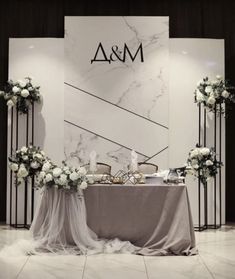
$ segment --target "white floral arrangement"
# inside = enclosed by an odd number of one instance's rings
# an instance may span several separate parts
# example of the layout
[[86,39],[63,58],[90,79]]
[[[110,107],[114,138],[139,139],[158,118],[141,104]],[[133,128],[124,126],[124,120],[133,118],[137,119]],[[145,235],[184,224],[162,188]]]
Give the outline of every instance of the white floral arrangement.
[[204,186],[212,176],[213,177],[217,174],[217,170],[222,167],[222,162],[216,160],[216,155],[213,148],[210,148],[197,146],[197,147],[193,149],[189,152],[189,156],[187,162],[186,172],[200,179]]
[[86,189],[88,185],[86,175],[87,171],[84,167],[76,168],[67,166],[63,161],[63,167],[59,167],[51,162],[52,161],[46,161],[43,165],[41,170],[36,179],[36,184],[38,188],[46,187],[49,188],[54,187],[58,189],[62,189],[68,191],[77,191],[80,189]]
[[54,187],[60,189],[71,191],[77,191],[80,189],[86,189],[88,185],[87,183],[86,170],[84,167],[76,168],[67,166],[64,161],[62,168],[53,163],[40,148],[31,145],[28,147],[23,146],[21,149],[17,150],[13,156],[9,158],[9,166],[12,171],[15,175],[16,179],[16,185],[19,185],[30,177],[35,176],[36,180],[36,188],[48,187],[46,188]]
[[235,102],[234,93],[231,91],[235,88],[231,86],[229,86],[227,81],[222,79],[221,75],[217,75],[215,80],[210,81],[208,77],[204,78],[197,83],[197,87],[195,91],[195,102],[198,104],[203,104],[205,108],[206,108],[210,111],[215,112],[219,112],[220,106],[221,104],[221,113],[224,114],[225,112],[225,105],[230,105],[230,104]]
[[0,91],[0,97],[2,97],[6,100],[8,108],[13,108],[11,107],[16,106],[20,113],[27,113],[29,108],[29,104],[31,104],[35,102],[39,102],[41,101],[41,97],[39,89],[40,89],[40,86],[34,86],[32,83],[32,78],[28,77],[24,78],[24,79],[16,81],[16,82],[11,80],[7,82],[7,84],[4,89],[4,91]]
[[13,156],[9,158],[9,166],[11,170],[12,170],[16,177],[17,184],[21,184],[20,183],[37,174],[41,169],[44,163],[47,159],[47,158],[44,151],[43,151],[38,147],[36,147],[31,145],[28,147],[23,146],[21,149],[17,150]]

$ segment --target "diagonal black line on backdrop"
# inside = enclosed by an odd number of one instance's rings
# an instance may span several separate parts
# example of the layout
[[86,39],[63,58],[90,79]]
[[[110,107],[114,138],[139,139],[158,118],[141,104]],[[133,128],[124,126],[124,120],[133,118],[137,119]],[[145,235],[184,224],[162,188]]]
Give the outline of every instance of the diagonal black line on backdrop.
[[71,87],[84,93],[100,100],[116,107],[123,110],[128,112],[139,117],[144,119],[155,124],[156,125],[160,126],[166,129],[170,129],[168,127],[161,124],[157,122],[147,118],[127,109],[117,105],[116,104],[102,98],[80,88],[66,82],[64,82],[64,84]]
[[[115,144],[127,149],[131,151],[133,149],[131,148],[130,148],[119,143],[105,137],[89,130],[78,125],[67,120],[65,120],[63,121],[71,125],[86,131],[95,135],[99,137]],[[150,157],[140,152],[136,151],[136,153],[145,157],[149,158]]]
[[144,161],[145,162],[149,161],[150,160],[161,153],[167,149],[168,149],[168,146],[164,148],[155,154]]

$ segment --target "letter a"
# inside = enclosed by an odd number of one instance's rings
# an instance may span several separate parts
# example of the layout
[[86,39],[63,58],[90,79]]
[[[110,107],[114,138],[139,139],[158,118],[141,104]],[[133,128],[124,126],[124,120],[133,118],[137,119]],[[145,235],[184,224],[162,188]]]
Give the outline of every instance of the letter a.
[[[94,62],[103,62],[103,61],[111,63],[111,62],[107,57],[101,42],[100,42],[97,49],[95,54],[94,59],[91,60],[91,64]],[[97,57],[99,50],[101,51],[104,58],[105,59],[97,59]]]

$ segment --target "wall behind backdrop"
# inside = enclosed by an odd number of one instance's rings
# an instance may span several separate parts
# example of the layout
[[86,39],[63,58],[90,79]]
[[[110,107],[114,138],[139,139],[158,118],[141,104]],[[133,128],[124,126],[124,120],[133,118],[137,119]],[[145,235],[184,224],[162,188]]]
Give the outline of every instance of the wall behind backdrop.
[[[149,16],[147,15],[165,16],[169,16],[170,20],[170,37],[213,38],[225,38],[225,48],[226,78],[230,80],[235,85],[235,34],[233,30],[235,22],[234,14],[235,12],[235,3],[228,1],[174,1],[150,1],[146,2],[128,1],[102,1],[65,1],[53,0],[49,1],[11,0],[11,1],[1,1],[0,18],[0,87],[8,78],[8,37],[64,37],[64,15],[71,15],[136,15]],[[227,133],[226,142],[226,206],[227,221],[235,221],[233,206],[235,197],[233,182],[233,170],[235,163],[235,149],[234,145],[235,137],[235,132],[233,128],[233,119],[235,119],[235,111],[231,111],[226,121],[226,129]],[[7,135],[7,109],[4,103],[0,100],[0,210],[0,221],[4,221],[6,217],[6,187]]]

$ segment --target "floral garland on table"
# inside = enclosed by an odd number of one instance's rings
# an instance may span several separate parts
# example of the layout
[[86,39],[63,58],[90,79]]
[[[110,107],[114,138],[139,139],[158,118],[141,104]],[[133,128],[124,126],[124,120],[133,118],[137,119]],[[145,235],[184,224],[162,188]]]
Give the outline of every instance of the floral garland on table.
[[71,191],[77,191],[80,189],[86,189],[87,187],[86,174],[86,170],[84,167],[80,167],[79,169],[72,167],[67,166],[63,161],[63,167],[58,167],[58,166],[49,161],[45,162],[40,173],[38,174],[36,183],[38,188],[47,187],[49,188],[54,187],[58,189],[61,189]]
[[23,147],[19,150],[17,150],[13,156],[9,158],[9,166],[15,175],[16,179],[16,186],[20,185],[22,181],[27,181],[28,178],[35,176],[36,178],[36,188],[38,189],[44,187],[50,188],[54,187],[58,189],[62,189],[68,191],[76,191],[87,188],[86,168],[82,167],[79,168],[69,167],[63,162],[63,166],[59,167],[51,161],[39,147],[30,146],[28,147]]
[[9,162],[9,166],[10,168],[14,173],[17,179],[16,180],[17,185],[18,185],[22,182],[35,175],[40,171],[44,163],[47,159],[47,158],[44,151],[42,151],[39,147],[31,146],[27,147],[23,146],[20,150],[17,150],[13,156],[8,158]]
[[206,77],[201,80],[197,83],[197,88],[194,93],[195,97],[195,101],[199,106],[199,104],[203,104],[209,111],[215,112],[219,112],[220,106],[221,104],[221,113],[225,115],[225,105],[230,105],[235,102],[235,96],[233,92],[231,91],[235,88],[233,87],[228,85],[228,83],[225,79],[224,81],[221,76],[217,75],[215,80],[211,81],[210,81],[208,77]]
[[0,97],[3,97],[6,101],[9,108],[16,106],[19,111],[24,114],[28,112],[29,106],[30,103],[39,102],[41,101],[41,97],[39,89],[40,89],[40,86],[33,86],[32,82],[32,78],[28,77],[24,78],[15,82],[11,80],[7,82],[7,84],[5,87],[4,91],[0,91]]
[[200,180],[203,184],[205,186],[209,179],[217,174],[217,170],[223,165],[222,162],[216,160],[216,155],[213,148],[199,147],[198,145],[197,147],[193,149],[189,152],[189,156],[187,161],[187,165],[186,172],[190,174],[200,179]]

